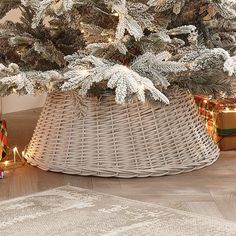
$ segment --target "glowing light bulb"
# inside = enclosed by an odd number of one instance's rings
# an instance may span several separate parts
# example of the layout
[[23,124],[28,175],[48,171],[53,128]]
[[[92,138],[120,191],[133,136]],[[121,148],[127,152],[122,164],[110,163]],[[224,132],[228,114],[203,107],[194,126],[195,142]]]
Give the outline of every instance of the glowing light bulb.
[[206,98],[203,102],[203,103],[207,103],[208,101]]
[[108,42],[110,42],[111,44],[112,40],[111,38],[110,38],[108,38]]
[[25,153],[25,151],[22,151],[22,156],[24,159]]
[[14,87],[12,90],[15,94],[17,91]]
[[18,151],[17,147],[14,147],[13,150],[14,157],[13,158],[15,164],[16,161],[16,154]]
[[82,30],[81,29],[81,33],[84,33],[86,31]]
[[6,166],[8,166],[9,162],[10,161],[5,161],[4,164]]
[[117,13],[112,14],[115,16],[119,16],[119,14]]

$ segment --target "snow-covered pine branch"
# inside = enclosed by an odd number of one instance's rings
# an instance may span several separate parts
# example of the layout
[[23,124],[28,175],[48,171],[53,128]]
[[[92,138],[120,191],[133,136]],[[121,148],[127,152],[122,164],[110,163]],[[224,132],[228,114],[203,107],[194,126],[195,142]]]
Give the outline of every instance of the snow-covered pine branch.
[[[186,86],[185,78],[189,78],[188,83],[197,82],[213,88],[212,83],[220,84],[213,78],[216,74],[221,80],[224,85],[224,79],[228,78],[227,73],[231,76],[235,75],[235,57],[231,57],[236,54],[236,27],[235,20],[236,2],[232,0],[151,0],[143,1],[121,0],[17,0],[13,3],[9,0],[1,0],[0,5],[0,18],[12,9],[19,8],[21,12],[21,20],[17,22],[8,21],[0,25],[0,55],[1,71],[0,77],[2,81],[0,89],[4,93],[10,93],[18,88],[18,92],[31,93],[32,87],[26,88],[25,82],[31,83],[34,91],[43,89],[51,91],[51,87],[60,89],[64,81],[63,88],[67,90],[76,88],[80,88],[82,94],[86,94],[89,88],[93,88],[91,92],[99,92],[107,85],[116,91],[116,98],[119,103],[123,103],[128,94],[134,93],[138,95],[140,100],[144,100],[145,91],[156,92],[156,98],[167,101],[154,88],[167,88],[169,84],[175,84],[179,77]],[[59,77],[65,73],[67,80],[60,81]],[[21,67],[21,71],[13,65],[9,65],[12,61]],[[224,87],[230,91],[230,83]],[[78,52],[78,56],[68,56]],[[23,86],[18,79],[22,78]],[[187,25],[191,23],[198,22],[194,25]],[[217,91],[223,87],[219,86]],[[68,64],[66,60],[71,60]],[[58,76],[52,73],[58,73]]]
[[116,97],[116,102],[119,104],[124,104],[127,96],[132,94],[136,94],[138,99],[143,102],[145,101],[145,91],[149,91],[154,99],[154,100],[158,100],[168,104],[169,102],[168,98],[157,89],[153,85],[152,81],[145,77],[140,76],[138,73],[123,65],[114,64],[106,60],[101,59],[93,56],[89,56],[82,59],[78,59],[72,63],[74,64],[69,65],[70,70],[64,74],[66,81],[62,86],[62,90],[68,90],[80,88],[80,95],[86,95],[88,91],[94,83],[98,83],[102,81],[107,81],[107,87],[111,89],[115,89]]
[[195,34],[196,32],[196,28],[197,30],[196,26],[192,25],[185,25],[181,26],[178,27],[174,28],[173,28],[169,30],[167,30],[167,34],[170,35],[174,36],[184,34]]
[[149,6],[139,2],[137,3],[131,2],[127,2],[126,5],[129,13],[139,24],[142,28],[142,29],[149,28],[153,28],[155,27],[154,20],[155,19],[153,15],[148,12],[149,8]]
[[37,71],[32,71],[24,72],[20,71],[19,66],[16,64],[12,63],[7,67],[2,64],[0,64],[0,88],[5,87],[8,89],[0,89],[0,94],[4,96],[9,94],[7,93],[11,92],[8,90],[14,90],[15,93],[24,94],[36,94],[38,90],[39,91],[53,91],[53,82],[62,80],[62,78],[61,74],[56,71],[47,71],[43,72]]
[[182,62],[168,61],[171,57],[170,53],[166,51],[165,51],[156,55],[152,53],[146,53],[137,57],[131,65],[131,69],[132,69],[141,75],[146,77],[153,81],[156,84],[160,85],[165,88],[166,88],[170,85],[167,78],[167,75],[171,73],[176,73],[182,71],[186,71],[187,67]]
[[190,70],[195,71],[200,71],[215,69],[222,70],[229,72],[231,75],[230,71],[234,70],[235,64],[229,53],[225,50],[221,48],[208,49],[206,48],[200,48],[202,49],[188,53],[179,61],[184,62],[189,66]]
[[10,63],[8,67],[4,66],[6,65],[0,64],[0,78],[4,77],[5,76],[11,75],[15,75],[19,73],[20,72],[19,67],[17,64],[13,63],[11,63],[11,65]]
[[215,9],[215,11],[219,13],[220,15],[226,19],[236,19],[236,1],[234,0],[220,0],[222,1],[211,0],[211,3]]
[[113,49],[114,50],[118,50],[121,54],[125,55],[126,54],[128,50],[123,42],[119,40],[117,40],[107,43],[94,43],[87,45],[86,49],[88,49],[91,53],[92,55],[96,54],[96,52],[102,49],[103,50],[108,50],[111,46]]
[[36,28],[39,24],[43,17],[45,12],[50,5],[55,1],[53,0],[41,0],[43,1],[35,0],[22,0],[22,4],[25,6],[31,7],[36,13],[32,21],[32,28]]
[[163,12],[167,10],[172,9],[173,11],[176,15],[179,14],[182,8],[185,4],[186,0],[149,0],[147,4],[150,6],[155,6],[155,10],[158,12]]
[[228,72],[228,75],[231,76],[235,75],[236,77],[236,56],[232,56],[234,57],[230,57],[225,61],[223,70],[226,72]]
[[129,15],[128,10],[126,6],[126,1],[124,0],[122,1],[118,1],[118,4],[116,1],[112,4],[111,5],[112,11],[115,11],[117,14],[118,12],[119,20],[116,31],[116,39],[120,40],[124,37],[126,29],[128,31],[130,35],[134,36],[135,39],[138,40],[143,36],[143,29],[133,17]]
[[53,0],[21,0],[22,4],[25,6],[31,7],[35,12],[35,13],[34,17],[32,21],[32,28],[36,28],[44,17],[45,12],[50,8],[56,13],[54,14],[60,15],[67,11],[71,10],[74,4],[75,4],[75,0],[61,0],[57,1]]

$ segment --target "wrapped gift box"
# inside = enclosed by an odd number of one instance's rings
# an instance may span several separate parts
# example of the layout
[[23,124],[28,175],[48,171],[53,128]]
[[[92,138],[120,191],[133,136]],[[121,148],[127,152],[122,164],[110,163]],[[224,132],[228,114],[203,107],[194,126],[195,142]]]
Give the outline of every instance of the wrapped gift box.
[[221,111],[220,113],[219,111],[216,117],[216,123],[217,133],[220,138],[220,140],[218,141],[220,149],[223,150],[232,150],[236,149],[236,111]]
[[195,101],[198,106],[199,112],[203,118],[208,131],[214,141],[219,144],[220,150],[236,150],[236,99],[232,98],[223,99],[210,99],[206,96],[202,96],[198,95],[200,96],[195,96]]
[[6,121],[4,120],[0,120],[0,160],[6,156],[8,149],[8,143],[7,132]]

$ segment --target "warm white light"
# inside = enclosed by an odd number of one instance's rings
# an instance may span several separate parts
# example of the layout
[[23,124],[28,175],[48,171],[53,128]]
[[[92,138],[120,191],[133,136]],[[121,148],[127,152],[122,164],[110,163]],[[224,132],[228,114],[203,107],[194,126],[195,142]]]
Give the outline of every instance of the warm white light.
[[22,157],[26,156],[25,155],[25,152],[23,150],[22,152]]
[[112,42],[112,39],[110,38],[109,37],[108,42]]
[[18,153],[18,151],[17,147],[15,147],[13,149],[14,157],[13,158],[15,164],[16,162],[16,153]]
[[10,161],[5,161],[4,164],[6,166],[8,166],[9,162]]
[[84,33],[86,31],[82,30],[81,29],[81,33]]
[[119,16],[119,14],[117,13],[112,14],[115,16]]
[[205,99],[203,102],[203,103],[207,103],[209,101]]
[[18,91],[14,88],[13,87],[13,92],[16,93]]
[[225,113],[232,112],[236,112],[236,108],[232,109],[231,109],[228,107],[226,107],[225,110],[222,111]]
[[226,97],[226,93],[224,91],[222,94],[223,99],[224,98]]

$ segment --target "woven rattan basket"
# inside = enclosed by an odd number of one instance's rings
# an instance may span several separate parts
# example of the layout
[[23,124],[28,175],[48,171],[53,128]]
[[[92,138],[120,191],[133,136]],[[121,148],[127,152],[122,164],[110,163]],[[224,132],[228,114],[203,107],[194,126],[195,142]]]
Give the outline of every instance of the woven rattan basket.
[[[179,91],[174,93],[169,106],[142,104],[136,101],[126,105],[117,105],[114,100],[114,96],[107,94],[103,96],[101,101],[90,97],[82,100],[74,94],[62,92],[49,95],[26,153],[26,158],[30,164],[37,166],[41,169],[71,174],[100,176],[105,177],[112,176],[125,178],[170,175],[187,172],[210,165],[218,158],[219,150],[208,135],[201,119],[194,104],[192,96],[183,91]],[[85,113],[83,117],[80,111]]]

